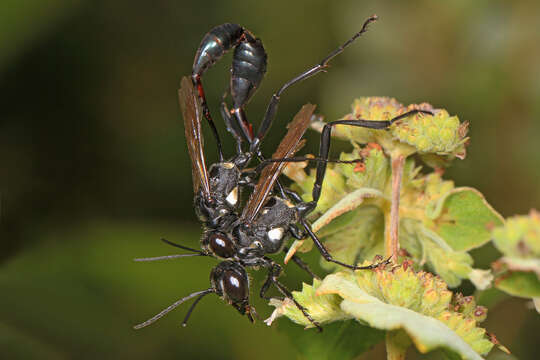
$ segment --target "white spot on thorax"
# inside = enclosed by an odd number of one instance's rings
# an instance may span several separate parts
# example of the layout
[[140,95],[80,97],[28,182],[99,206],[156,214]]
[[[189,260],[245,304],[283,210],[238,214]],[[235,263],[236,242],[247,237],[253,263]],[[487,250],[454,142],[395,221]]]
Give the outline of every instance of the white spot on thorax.
[[226,198],[226,200],[229,204],[233,206],[236,205],[236,204],[238,200],[238,187],[235,187],[228,195]]
[[279,228],[275,228],[268,231],[267,235],[270,240],[275,241],[283,239],[284,229],[280,227]]

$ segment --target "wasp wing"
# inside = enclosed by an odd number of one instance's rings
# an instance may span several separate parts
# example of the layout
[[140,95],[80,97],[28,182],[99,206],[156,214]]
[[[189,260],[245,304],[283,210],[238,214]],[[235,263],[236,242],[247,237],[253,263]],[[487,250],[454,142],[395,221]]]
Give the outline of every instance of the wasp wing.
[[[257,184],[246,205],[242,214],[242,221],[249,223],[253,222],[258,213],[268,197],[286,162],[281,161],[271,163],[264,168],[261,173]],[[276,151],[272,156],[273,159],[279,159],[292,157],[301,147],[303,143],[301,139],[309,125],[311,117],[315,109],[315,105],[309,104],[305,104],[296,115],[291,123],[287,126],[288,132],[279,145]]]
[[201,126],[201,108],[198,97],[191,80],[187,77],[183,77],[181,81],[181,86],[178,92],[180,104],[184,121],[185,136],[189,154],[191,159],[193,186],[194,191],[196,194],[202,185],[203,196],[210,197],[210,190],[208,177],[204,154],[204,141]]

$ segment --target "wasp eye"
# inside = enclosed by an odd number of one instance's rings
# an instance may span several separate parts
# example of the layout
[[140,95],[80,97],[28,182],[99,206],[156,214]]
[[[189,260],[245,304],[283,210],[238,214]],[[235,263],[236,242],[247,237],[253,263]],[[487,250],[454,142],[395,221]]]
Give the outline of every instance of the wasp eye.
[[227,297],[232,300],[238,302],[246,300],[248,297],[248,288],[246,280],[239,274],[231,270],[227,270],[224,272],[223,283],[223,290]]
[[226,258],[230,258],[234,256],[235,252],[235,248],[233,243],[226,235],[219,233],[212,233],[209,238],[209,245],[210,249],[213,253],[219,257]]

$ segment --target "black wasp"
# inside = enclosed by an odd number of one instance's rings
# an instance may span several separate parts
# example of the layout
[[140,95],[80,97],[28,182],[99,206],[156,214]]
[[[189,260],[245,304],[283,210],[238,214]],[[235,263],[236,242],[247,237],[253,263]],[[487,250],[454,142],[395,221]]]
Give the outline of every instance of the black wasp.
[[[288,127],[288,131],[270,160],[265,160],[259,149],[262,140],[268,131],[275,117],[280,97],[286,88],[326,69],[330,60],[341,52],[367,29],[368,24],[376,20],[376,15],[366,20],[359,32],[316,65],[283,85],[273,96],[256,136],[243,109],[260,84],[266,71],[266,55],[261,41],[241,26],[233,24],[223,24],[211,30],[203,39],[196,55],[191,79],[184,77],[178,94],[184,120],[185,134],[192,165],[195,210],[203,225],[204,232],[201,241],[201,251],[166,241],[169,244],[193,253],[140,259],[139,262],[193,256],[212,256],[222,261],[212,269],[210,276],[211,287],[191,294],[177,301],[147,321],[135,326],[136,330],[151,324],[187,300],[196,297],[183,322],[184,326],[196,304],[207,294],[215,293],[252,321],[256,313],[249,301],[250,286],[246,268],[267,268],[268,274],[259,295],[266,299],[266,293],[272,283],[282,295],[292,300],[312,324],[321,329],[303,307],[295,301],[288,289],[278,281],[282,268],[267,256],[284,250],[285,240],[291,236],[298,239],[310,236],[325,259],[354,270],[374,268],[380,264],[363,267],[346,264],[335,260],[313,232],[306,216],[314,210],[319,199],[329,153],[331,127],[341,124],[381,129],[388,128],[394,121],[419,111],[413,111],[387,121],[348,120],[327,123],[322,133],[319,158],[309,159],[318,161],[316,181],[313,190],[313,201],[303,202],[299,195],[281,185],[278,179],[286,162],[306,159],[292,157],[303,144],[302,137],[312,118],[315,106],[310,104],[304,105]],[[233,103],[231,111],[222,101],[221,112],[228,130],[237,141],[237,154],[228,161],[224,160],[219,136],[207,105],[201,79],[203,73],[231,48],[234,48],[230,87]],[[211,126],[218,150],[219,161],[207,169],[204,153],[201,120],[203,116]],[[244,188],[251,190],[251,195],[241,209],[241,192]],[[254,157],[263,163],[254,170],[246,170],[247,166]],[[295,256],[292,260],[313,276],[307,265]],[[243,151],[243,141],[248,141],[249,151]]]

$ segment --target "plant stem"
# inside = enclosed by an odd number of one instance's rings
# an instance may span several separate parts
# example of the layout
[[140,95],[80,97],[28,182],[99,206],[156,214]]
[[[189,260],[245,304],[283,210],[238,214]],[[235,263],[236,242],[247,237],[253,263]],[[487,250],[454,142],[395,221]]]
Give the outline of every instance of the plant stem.
[[405,160],[405,155],[397,155],[397,157],[392,156],[392,187],[391,204],[389,224],[386,228],[387,231],[385,247],[387,257],[392,257],[392,261],[396,263],[398,258],[399,244],[399,236],[398,232],[399,228],[399,208],[401,184],[402,177]]
[[401,330],[395,331],[387,331],[386,334],[386,340],[385,338],[387,356],[387,360],[405,360],[407,348],[410,346],[410,341],[406,334]]

